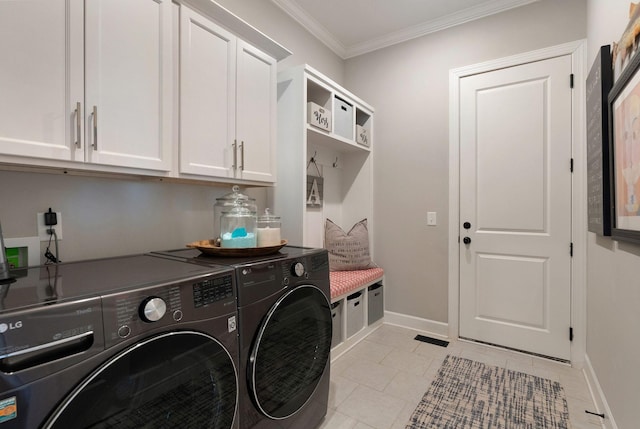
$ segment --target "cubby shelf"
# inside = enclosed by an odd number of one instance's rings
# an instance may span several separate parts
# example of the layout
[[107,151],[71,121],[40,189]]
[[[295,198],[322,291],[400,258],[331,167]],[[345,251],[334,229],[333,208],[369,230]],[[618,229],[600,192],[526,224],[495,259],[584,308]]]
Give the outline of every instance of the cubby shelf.
[[[347,231],[353,224],[366,218],[370,232],[374,229],[372,179],[374,152],[373,107],[307,65],[302,65],[278,73],[278,170],[275,191],[275,209],[282,218],[282,233],[292,245],[312,247],[324,247],[324,227],[327,217]],[[369,324],[367,284],[360,289],[363,294],[360,308],[362,320],[347,322],[350,317],[356,315],[355,311],[349,312],[347,296],[335,298],[342,303],[344,319],[336,329],[340,331],[341,341],[332,348],[332,360],[348,350],[383,323],[381,318]],[[322,176],[322,205],[307,206],[307,175],[312,176]],[[369,237],[371,256],[376,253],[372,234]],[[354,331],[348,333],[347,326]]]
[[[347,230],[358,221],[367,218],[370,231],[374,222],[372,214],[373,208],[372,177],[374,136],[373,123],[374,109],[362,100],[306,64],[282,71],[278,75],[278,178],[275,190],[275,207],[283,221],[282,232],[290,244],[312,247],[323,247],[324,223],[327,217]],[[307,167],[310,175],[323,176],[323,197],[321,206],[307,207]],[[358,126],[363,128],[367,138],[367,146],[356,141]],[[308,122],[317,122],[320,115],[324,115],[320,123],[312,124]],[[369,238],[373,255],[373,237]]]
[[338,152],[369,152],[370,148],[357,144],[353,141],[338,135],[324,131],[320,129],[316,128],[312,125],[307,124],[307,142],[334,150]]

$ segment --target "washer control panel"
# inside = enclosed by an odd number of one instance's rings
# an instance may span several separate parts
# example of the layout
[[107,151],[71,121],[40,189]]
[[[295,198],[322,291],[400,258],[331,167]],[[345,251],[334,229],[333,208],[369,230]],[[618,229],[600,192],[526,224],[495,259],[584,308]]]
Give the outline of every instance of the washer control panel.
[[234,290],[234,283],[232,270],[222,275],[209,275],[176,283],[150,287],[116,293],[103,297],[103,310],[106,346],[109,346],[132,337],[166,326],[217,317],[236,312],[236,300]]

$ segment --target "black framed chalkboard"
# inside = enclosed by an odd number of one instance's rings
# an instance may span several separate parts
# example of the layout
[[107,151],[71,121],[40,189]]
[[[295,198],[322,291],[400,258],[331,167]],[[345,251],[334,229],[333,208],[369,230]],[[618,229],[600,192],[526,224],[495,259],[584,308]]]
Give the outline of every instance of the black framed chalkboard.
[[611,236],[611,199],[609,153],[609,111],[608,96],[612,86],[613,76],[610,46],[606,45],[601,47],[588,75],[586,82],[587,147],[588,230],[604,236]]

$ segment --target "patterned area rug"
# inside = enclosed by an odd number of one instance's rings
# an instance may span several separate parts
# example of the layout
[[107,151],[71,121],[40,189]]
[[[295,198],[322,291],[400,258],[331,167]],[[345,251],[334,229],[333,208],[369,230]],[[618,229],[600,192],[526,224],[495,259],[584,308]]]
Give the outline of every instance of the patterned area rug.
[[448,355],[444,361],[435,379],[412,415],[405,429],[516,429],[567,429],[569,425],[568,407],[563,388],[558,382],[466,359]]

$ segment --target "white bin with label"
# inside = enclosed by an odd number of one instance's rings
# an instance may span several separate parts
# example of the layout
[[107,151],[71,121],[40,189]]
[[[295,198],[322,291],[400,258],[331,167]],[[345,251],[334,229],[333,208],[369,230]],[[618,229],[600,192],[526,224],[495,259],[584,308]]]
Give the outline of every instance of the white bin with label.
[[347,297],[347,338],[350,337],[364,328],[364,317],[363,292],[357,292]]

